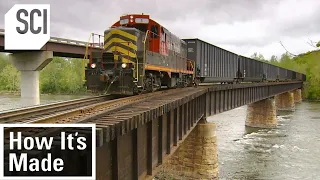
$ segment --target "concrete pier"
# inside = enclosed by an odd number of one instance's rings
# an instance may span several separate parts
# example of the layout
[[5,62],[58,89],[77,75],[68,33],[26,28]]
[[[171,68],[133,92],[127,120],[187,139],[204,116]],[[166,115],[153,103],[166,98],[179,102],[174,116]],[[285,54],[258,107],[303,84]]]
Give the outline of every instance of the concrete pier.
[[209,123],[204,121],[206,120],[201,120],[189,135],[179,148],[165,164],[163,173],[170,178],[179,179],[218,179],[218,164],[217,143],[215,131],[216,127],[215,123]]
[[277,123],[276,114],[275,102],[273,98],[269,98],[271,99],[266,99],[255,102],[248,105],[247,108],[246,126],[252,127],[267,128],[272,128],[276,127]]
[[295,109],[295,103],[294,96],[293,92],[286,92],[275,96],[276,106],[277,110],[284,111],[294,111]]
[[22,104],[28,106],[40,104],[39,78],[39,71],[43,69],[48,63],[50,63],[53,58],[53,52],[49,51],[35,51],[33,52],[28,52],[16,53],[10,54],[10,57],[11,61],[16,68],[20,71],[21,71],[21,82],[20,86],[21,90],[21,102]]
[[293,91],[294,97],[294,102],[296,103],[300,103],[302,100],[302,94],[301,89],[297,89]]

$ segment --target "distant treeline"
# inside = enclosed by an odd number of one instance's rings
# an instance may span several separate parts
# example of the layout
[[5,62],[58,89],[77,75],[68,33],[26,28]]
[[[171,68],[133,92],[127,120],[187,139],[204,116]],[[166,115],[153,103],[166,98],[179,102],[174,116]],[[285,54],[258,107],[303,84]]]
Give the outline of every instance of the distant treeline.
[[[83,59],[70,59],[57,57],[53,57],[55,58],[41,71],[39,76],[40,80],[40,92],[43,93],[71,94],[85,92],[86,90],[83,79],[84,75]],[[4,54],[0,54],[0,91],[9,91],[14,92],[20,90],[20,73],[9,61],[9,57]]]
[[[53,61],[46,66],[40,73],[40,89],[41,93],[57,93],[69,94],[86,92],[86,89],[84,85],[84,66],[83,59],[71,59],[56,57],[54,57]],[[287,53],[280,56],[282,57],[273,56],[269,59],[265,59],[262,54],[255,53],[251,56],[252,58],[270,63],[285,68],[304,73],[307,75],[307,88],[304,95],[309,99],[320,100],[320,50],[318,51],[309,52],[292,57]],[[5,54],[0,54],[0,91],[19,91],[20,87],[20,72],[15,69]]]
[[285,68],[289,69],[306,74],[307,77],[306,88],[304,92],[305,97],[309,99],[316,100],[320,100],[320,50],[316,50],[318,51],[314,51],[305,53],[295,56],[293,56],[287,53],[281,55],[281,57],[273,56],[268,60],[263,57],[263,55],[256,53],[255,53],[250,57],[252,58],[263,61]]

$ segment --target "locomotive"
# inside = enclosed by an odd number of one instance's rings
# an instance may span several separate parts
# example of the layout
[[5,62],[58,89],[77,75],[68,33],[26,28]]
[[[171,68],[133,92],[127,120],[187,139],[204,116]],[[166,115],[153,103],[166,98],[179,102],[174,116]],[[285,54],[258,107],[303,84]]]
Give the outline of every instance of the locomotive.
[[151,92],[159,90],[163,86],[169,88],[184,87],[196,85],[205,82],[231,83],[273,81],[305,81],[306,78],[304,74],[285,69],[274,65],[242,56],[228,51],[199,39],[181,39],[152,19],[148,15],[140,14],[122,15],[119,21],[113,24],[112,27],[104,31],[104,37],[103,50],[100,52],[91,52],[90,57],[90,61],[85,70],[86,85],[88,89],[96,91],[119,95],[133,95],[145,92]]
[[102,52],[92,52],[90,61],[85,71],[86,85],[89,90],[105,91],[111,94],[132,95],[144,92],[150,92],[158,90],[163,86],[170,88],[192,86],[195,78],[194,67],[194,61],[187,58],[187,44],[147,15],[141,14],[123,15],[112,27],[104,32],[104,47]]

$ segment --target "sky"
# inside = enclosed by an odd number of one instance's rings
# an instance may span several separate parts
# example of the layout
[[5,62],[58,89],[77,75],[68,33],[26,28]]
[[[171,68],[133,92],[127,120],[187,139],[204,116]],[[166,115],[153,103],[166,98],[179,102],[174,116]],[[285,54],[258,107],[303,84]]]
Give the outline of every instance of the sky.
[[181,38],[198,38],[238,54],[246,56],[250,56],[255,52],[261,53],[267,59],[274,55],[279,56],[287,51],[281,46],[280,41],[290,53],[297,54],[316,49],[307,42],[320,40],[320,0],[206,0],[112,0],[5,0],[0,0],[0,29],[4,29],[4,14],[15,4],[51,4],[51,36],[59,37],[83,41],[88,41],[90,33],[101,34],[120,18],[124,14],[149,14],[151,18],[166,28],[174,34]]

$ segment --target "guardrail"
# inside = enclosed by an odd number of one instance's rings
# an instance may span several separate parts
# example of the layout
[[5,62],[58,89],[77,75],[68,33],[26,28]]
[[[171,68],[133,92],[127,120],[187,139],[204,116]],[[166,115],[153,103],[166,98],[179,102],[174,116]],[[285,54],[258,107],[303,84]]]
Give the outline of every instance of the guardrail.
[[[49,43],[50,42],[65,44],[68,44],[73,45],[82,46],[86,47],[88,44],[88,42],[83,41],[79,41],[70,39],[55,37],[50,37]],[[102,49],[103,47],[103,42],[101,46],[101,44],[94,44],[90,47],[93,48],[98,48]],[[4,29],[0,29],[0,35],[5,35],[5,31]]]

